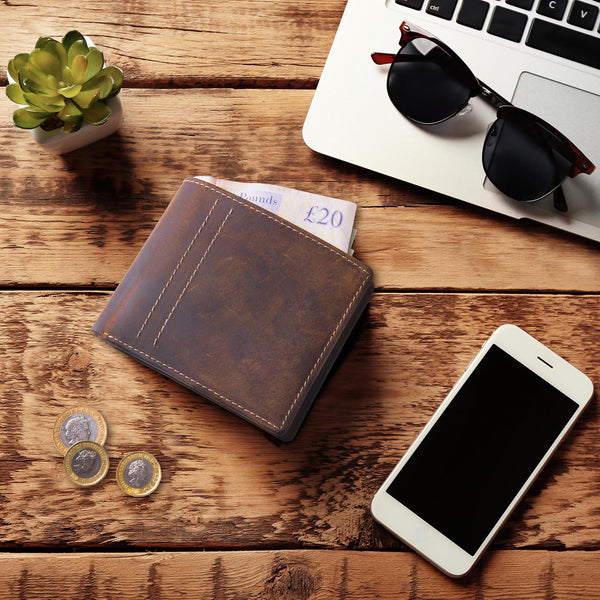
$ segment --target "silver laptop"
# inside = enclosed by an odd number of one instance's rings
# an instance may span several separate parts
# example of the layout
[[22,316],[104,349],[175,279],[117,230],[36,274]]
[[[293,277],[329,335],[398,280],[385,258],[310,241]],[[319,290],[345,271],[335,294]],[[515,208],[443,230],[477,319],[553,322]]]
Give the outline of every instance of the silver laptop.
[[[316,151],[512,217],[534,220],[600,242],[600,1],[591,0],[349,0],[345,10],[302,130],[306,144]],[[413,123],[396,110],[385,91],[389,65],[374,65],[371,52],[396,53],[399,47],[400,25],[405,20],[433,34],[458,54],[480,80],[517,106],[538,115],[568,137],[597,167],[593,173],[566,179],[563,188],[569,209],[564,213],[555,208],[551,196],[535,202],[519,202],[506,197],[487,181],[482,164],[482,149],[488,126],[496,119],[496,110],[480,97],[471,99],[472,110],[440,124],[426,127]]]

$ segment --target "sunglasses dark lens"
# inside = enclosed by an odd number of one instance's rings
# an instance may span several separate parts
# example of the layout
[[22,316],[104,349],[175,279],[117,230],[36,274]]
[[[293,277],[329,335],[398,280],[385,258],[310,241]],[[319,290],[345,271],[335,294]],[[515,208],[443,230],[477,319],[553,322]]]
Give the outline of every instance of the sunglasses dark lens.
[[490,181],[502,192],[513,199],[521,201],[532,201],[545,197],[559,186],[569,174],[573,162],[560,153],[562,142],[531,115],[516,110],[505,113],[492,125],[485,140],[483,152],[483,167]]
[[397,54],[388,73],[387,86],[388,94],[393,104],[404,116],[421,124],[433,124],[441,122],[455,115],[466,106],[472,94],[474,78],[468,69],[434,41],[424,38],[418,38],[405,44]]

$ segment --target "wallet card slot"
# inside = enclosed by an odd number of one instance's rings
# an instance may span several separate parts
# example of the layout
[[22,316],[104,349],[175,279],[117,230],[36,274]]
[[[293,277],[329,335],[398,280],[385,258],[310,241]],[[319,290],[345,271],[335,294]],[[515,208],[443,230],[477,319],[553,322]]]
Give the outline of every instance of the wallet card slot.
[[[135,339],[143,346],[149,348],[156,344],[168,322],[191,279],[191,274],[197,270],[211,247],[228,217],[228,211],[232,207],[219,198],[210,204],[203,206],[194,202],[188,205],[187,212],[191,217],[201,211],[202,221],[197,228],[187,228],[186,233],[174,229],[169,232],[173,235],[187,234],[180,244],[181,251],[176,255],[170,257],[168,266],[163,262],[159,269],[163,273],[161,282],[155,278],[155,299],[147,304],[148,308],[145,317],[136,329]],[[184,242],[186,236],[189,241]]]
[[177,308],[181,300],[195,276],[204,260],[210,251],[215,241],[221,232],[233,210],[232,207],[227,213],[206,248],[204,252],[195,266],[177,298],[162,324],[152,344],[154,346],[155,346],[163,332],[173,314]]
[[204,229],[219,201],[218,199],[215,201],[193,237],[174,268],[169,277],[141,325],[137,333],[136,338],[139,338],[149,321],[168,288],[171,284],[185,259],[194,245],[199,236]]

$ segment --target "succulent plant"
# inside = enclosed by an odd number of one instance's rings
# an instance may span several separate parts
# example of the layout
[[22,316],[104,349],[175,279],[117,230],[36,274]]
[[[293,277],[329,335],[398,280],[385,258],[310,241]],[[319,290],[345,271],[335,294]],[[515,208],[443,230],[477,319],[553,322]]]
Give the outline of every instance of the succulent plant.
[[32,129],[39,126],[48,131],[61,128],[66,132],[76,132],[84,122],[93,125],[100,125],[109,119],[111,110],[106,101],[120,92],[124,73],[116,66],[104,67],[103,53],[95,47],[89,47],[83,35],[77,31],[69,31],[60,42],[50,37],[40,37],[31,53],[19,54],[9,61],[8,70],[11,81],[6,89],[7,98],[22,106],[13,113],[13,121],[19,128]]

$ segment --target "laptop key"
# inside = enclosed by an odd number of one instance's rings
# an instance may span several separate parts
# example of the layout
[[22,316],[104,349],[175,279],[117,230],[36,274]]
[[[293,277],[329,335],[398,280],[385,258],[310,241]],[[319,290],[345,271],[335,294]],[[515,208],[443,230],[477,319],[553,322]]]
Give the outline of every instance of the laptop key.
[[535,0],[506,0],[506,3],[513,6],[524,9],[525,10],[529,10],[533,7],[534,1]]
[[427,3],[426,12],[428,13],[447,20],[451,19],[458,0],[428,0]]
[[457,17],[457,22],[462,25],[476,29],[481,30],[489,9],[489,3],[482,0],[463,0],[461,8]]
[[518,42],[521,40],[525,26],[527,22],[527,15],[507,9],[501,6],[497,6],[494,11],[492,18],[487,30],[491,34],[511,41]]
[[408,7],[416,10],[420,10],[424,2],[424,0],[395,0],[395,2],[399,5]]
[[568,18],[567,21],[571,24],[585,29],[592,30],[600,10],[598,6],[594,6],[581,1],[582,0],[575,0]]
[[540,0],[539,5],[538,3],[537,13],[557,20],[561,20],[565,12],[567,6],[568,0]]
[[584,33],[562,27],[556,24],[538,19],[534,19],[526,43],[530,47],[595,68],[600,69],[600,38],[591,36]]

